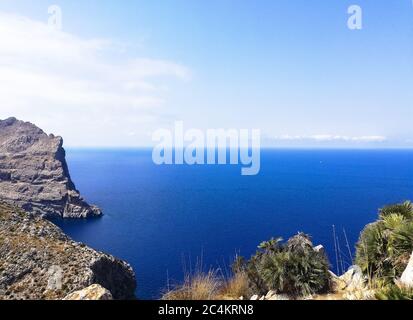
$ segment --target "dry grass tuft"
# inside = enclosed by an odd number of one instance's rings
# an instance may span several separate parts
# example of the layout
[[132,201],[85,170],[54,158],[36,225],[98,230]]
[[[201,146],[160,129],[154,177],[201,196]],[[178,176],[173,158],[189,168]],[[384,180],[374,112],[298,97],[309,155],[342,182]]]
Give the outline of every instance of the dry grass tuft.
[[249,285],[248,277],[246,273],[242,272],[237,273],[228,279],[228,280],[221,276],[218,270],[211,270],[207,273],[200,271],[197,272],[193,275],[187,275],[183,283],[169,290],[163,295],[162,300],[187,300],[191,301],[210,300],[238,300],[240,297],[247,298],[251,295]]
[[216,271],[211,270],[207,273],[198,272],[194,275],[187,275],[183,284],[176,287],[163,295],[162,300],[188,300],[192,301],[207,300],[216,300],[222,287],[222,280],[218,276]]
[[226,300],[231,300],[238,299],[241,297],[248,299],[252,295],[251,291],[249,287],[249,280],[247,274],[244,272],[237,273],[231,278],[227,281],[223,287],[220,298]]

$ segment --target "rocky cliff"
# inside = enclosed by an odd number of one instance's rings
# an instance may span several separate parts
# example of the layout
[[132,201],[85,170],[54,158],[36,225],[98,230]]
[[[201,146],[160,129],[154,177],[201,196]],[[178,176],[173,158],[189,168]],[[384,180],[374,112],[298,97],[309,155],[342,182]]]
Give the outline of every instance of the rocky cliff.
[[19,206],[28,212],[50,217],[83,218],[102,215],[100,209],[85,202],[81,197],[70,177],[68,168],[65,158],[65,151],[62,146],[63,142],[62,138],[47,134],[31,123],[20,121],[14,118],[0,121],[0,199],[8,203]]
[[[64,234],[57,226],[35,214],[29,214],[18,208],[0,202],[0,300],[29,299],[62,299],[78,291],[93,285],[98,285],[110,291],[110,295],[115,299],[130,299],[134,298],[136,283],[134,272],[128,264],[111,256],[96,251],[82,244],[73,241]],[[85,300],[89,294],[85,294]],[[109,293],[103,296],[109,297]]]

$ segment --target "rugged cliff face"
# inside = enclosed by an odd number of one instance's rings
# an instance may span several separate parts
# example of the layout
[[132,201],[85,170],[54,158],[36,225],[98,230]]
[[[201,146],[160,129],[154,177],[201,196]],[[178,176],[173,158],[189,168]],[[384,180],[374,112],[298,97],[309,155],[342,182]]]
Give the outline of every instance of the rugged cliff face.
[[18,208],[0,202],[0,299],[35,299],[63,299],[68,295],[95,284],[109,290],[114,299],[130,299],[134,298],[136,283],[134,272],[128,264],[111,256],[96,251],[82,244],[74,242],[63,233],[60,229],[50,222],[34,214],[29,214]]
[[48,135],[31,123],[19,121],[13,117],[0,122],[0,199],[8,203],[19,206],[28,212],[50,217],[79,218],[85,218],[102,215],[100,209],[85,202],[81,197],[70,177],[68,168],[65,158],[65,151],[62,146],[63,142],[62,138]]

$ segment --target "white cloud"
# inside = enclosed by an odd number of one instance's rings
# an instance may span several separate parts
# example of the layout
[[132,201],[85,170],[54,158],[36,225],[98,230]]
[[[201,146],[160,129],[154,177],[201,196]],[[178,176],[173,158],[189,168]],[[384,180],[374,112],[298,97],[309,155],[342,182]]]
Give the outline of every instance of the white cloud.
[[387,141],[387,137],[374,135],[362,136],[351,136],[333,135],[329,135],[318,135],[283,135],[274,137],[273,140],[278,141],[302,141],[325,142],[343,142],[364,143],[379,143]]
[[86,39],[50,28],[46,22],[38,22],[22,16],[0,13],[0,118],[11,116],[34,122],[48,131],[63,135],[71,145],[115,145],[140,143],[131,138],[130,132],[146,132],[148,124],[157,122],[157,113],[153,110],[165,104],[165,89],[177,80],[190,80],[191,71],[185,66],[169,61],[138,57],[114,57],[113,52],[122,51],[113,41],[105,39]]

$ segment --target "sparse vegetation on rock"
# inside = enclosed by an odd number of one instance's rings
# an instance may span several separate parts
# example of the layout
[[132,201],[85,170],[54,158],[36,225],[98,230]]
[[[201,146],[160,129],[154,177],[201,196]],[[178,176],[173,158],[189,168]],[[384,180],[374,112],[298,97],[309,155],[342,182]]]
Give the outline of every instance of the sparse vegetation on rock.
[[263,299],[277,297],[302,298],[313,294],[327,292],[331,285],[328,260],[323,251],[315,250],[309,236],[304,234],[300,233],[284,244],[278,239],[272,239],[261,244],[256,254],[248,261],[241,257],[237,257],[233,265],[233,276],[228,279],[217,276],[217,272],[211,271],[207,274],[198,273],[194,276],[187,276],[184,283],[168,291],[162,298],[166,300],[199,300],[221,299],[238,299],[242,297],[248,299],[254,295]]
[[18,208],[0,202],[0,300],[50,300],[61,299],[71,293],[85,288],[93,284],[98,284],[110,291],[114,299],[134,299],[136,284],[135,275],[130,265],[109,255],[94,250],[80,243],[74,242],[68,237],[56,226],[50,222],[34,214],[29,214]]

